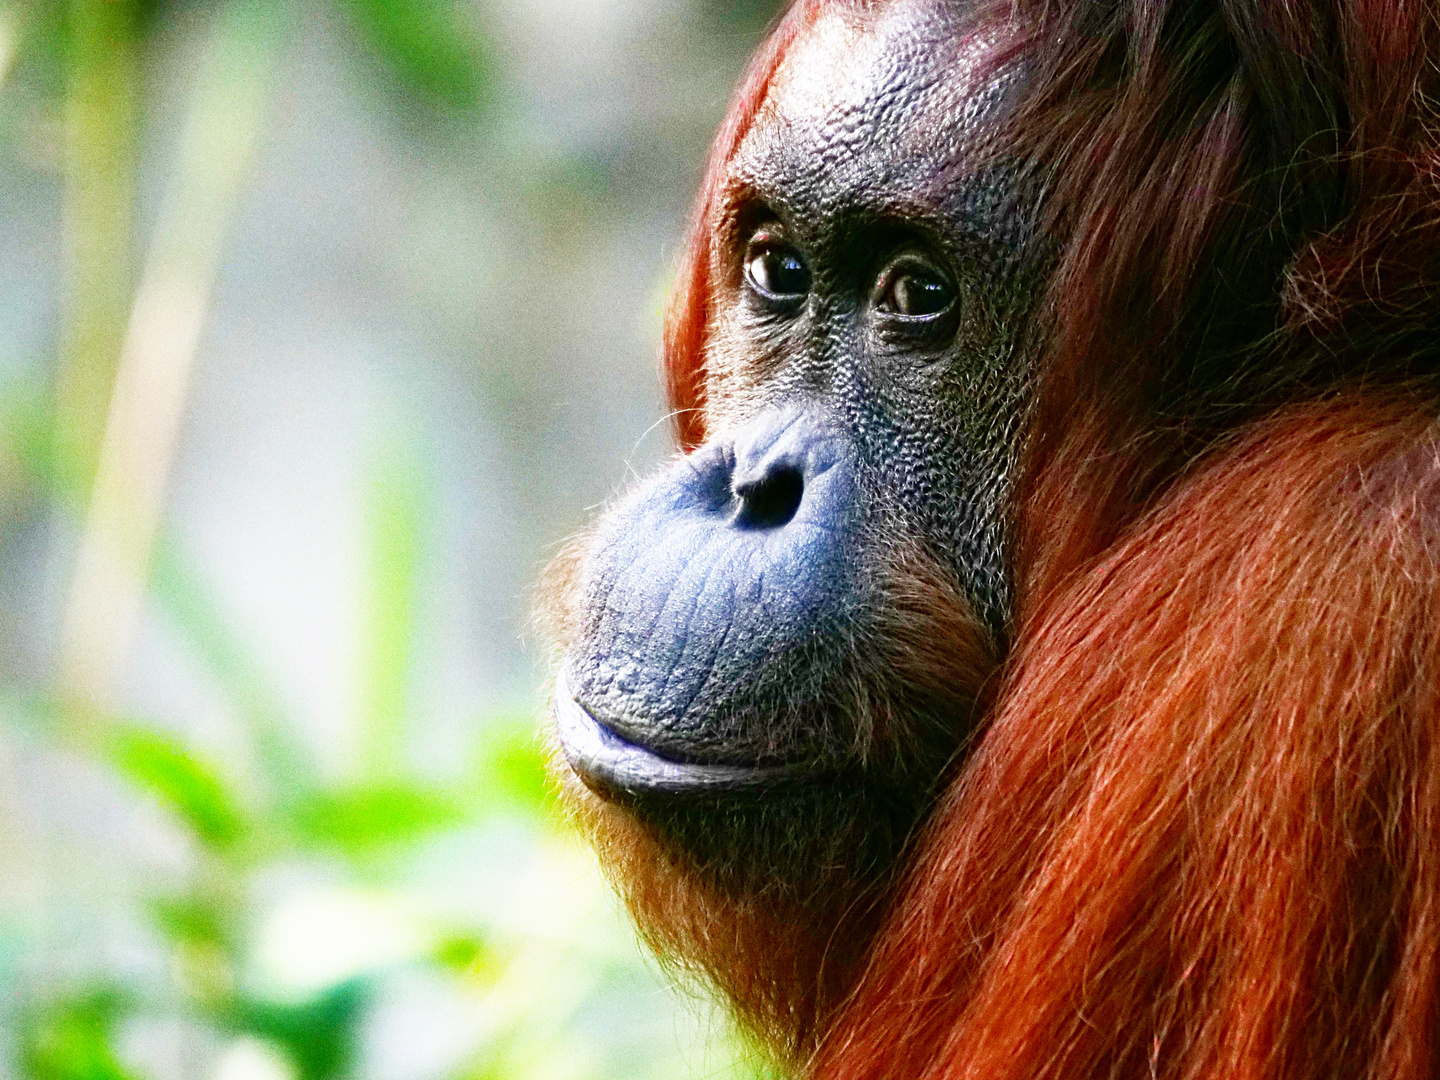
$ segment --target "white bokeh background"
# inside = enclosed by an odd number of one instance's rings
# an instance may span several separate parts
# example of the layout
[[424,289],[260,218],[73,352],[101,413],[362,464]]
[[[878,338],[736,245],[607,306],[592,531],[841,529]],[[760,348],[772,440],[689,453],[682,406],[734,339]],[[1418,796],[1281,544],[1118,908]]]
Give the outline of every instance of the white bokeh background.
[[[420,480],[422,535],[403,756],[416,774],[459,789],[471,780],[469,753],[488,722],[539,722],[545,659],[529,624],[535,579],[556,546],[621,486],[671,453],[655,365],[663,300],[700,165],[733,83],[777,5],[694,0],[477,0],[467,15],[488,39],[493,70],[486,108],[436,119],[394,94],[335,3],[293,3],[270,80],[263,133],[230,224],[195,363],[163,514],[166,532],[325,775],[343,778],[357,751],[367,487],[378,466],[396,461]],[[644,955],[585,847],[562,828],[502,816],[423,844],[374,879],[322,859],[277,857],[247,880],[247,961],[225,977],[251,981],[275,1001],[297,1000],[363,975],[369,996],[353,1075],[388,1080],[474,1076],[617,1077],[738,1075],[723,1023]],[[164,1005],[170,959],[143,915],[148,896],[201,871],[194,844],[165,811],[26,719],[24,706],[54,679],[63,602],[79,526],[72,513],[0,483],[0,984],[19,988],[0,1005],[0,1077],[18,1065],[27,1002],[95,978],[136,989],[118,1040],[120,1057],[135,1078],[246,1080],[297,1075],[280,1048]],[[0,398],[46,381],[56,361],[62,314],[62,161],[58,107],[13,49],[24,5],[0,13]],[[232,702],[164,605],[148,602],[117,679],[117,710],[171,732],[240,773],[256,751]],[[169,6],[146,48],[137,246],[143,256],[182,125],[191,83],[217,4]],[[460,980],[420,961],[457,925],[484,936],[494,969]]]

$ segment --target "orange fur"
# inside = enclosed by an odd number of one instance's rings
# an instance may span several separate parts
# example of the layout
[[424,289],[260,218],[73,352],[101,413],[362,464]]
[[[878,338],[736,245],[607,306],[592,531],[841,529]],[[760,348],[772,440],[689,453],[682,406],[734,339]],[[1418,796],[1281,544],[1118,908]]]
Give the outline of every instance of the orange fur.
[[[1017,614],[1008,655],[998,658],[957,596],[923,561],[896,569],[887,683],[877,675],[871,733],[899,754],[906,720],[887,708],[907,685],[978,712],[978,729],[897,875],[860,880],[827,863],[799,889],[706,864],[656,827],[571,785],[574,799],[647,934],[661,951],[706,974],[781,1052],[824,1080],[1176,1078],[1420,1080],[1440,1072],[1440,429],[1436,426],[1440,339],[1440,185],[1435,8],[1406,0],[1116,0],[999,0],[974,16],[1004,31],[995,62],[1026,54],[1034,73],[1005,152],[1028,161],[1054,250],[1015,516]],[[702,441],[716,198],[724,165],[744,136],[786,51],[834,0],[799,0],[754,63],[716,144],[666,331],[666,371],[682,447]]]
[[1036,88],[1017,119],[1018,143],[1054,182],[1046,208],[1058,252],[1046,313],[1048,336],[1020,506],[1020,611],[1006,683],[974,756],[940,804],[852,999],[813,1065],[818,1078],[1413,1078],[1440,1072],[1440,707],[1440,436],[1434,380],[1440,355],[1440,204],[1433,121],[1435,11],[1421,5],[1365,0],[1311,6],[1261,3],[1121,5],[1111,30],[1080,28],[1095,9],[1062,1],[1034,13],[1025,31],[1037,56]]
[[937,814],[857,996],[818,1060],[819,1077],[1430,1077],[1440,1028],[1440,749],[1434,729],[1440,683],[1440,442],[1430,401],[1373,402],[1361,396],[1294,409],[1258,427],[1185,482],[1096,565],[1027,615],[1023,643],[985,739]]
[[[802,812],[793,826],[781,820],[766,831],[772,841],[765,851],[729,842],[730,830],[753,840],[756,823],[772,812],[763,802],[710,804],[705,826],[716,842],[698,844],[688,814],[650,805],[642,815],[592,793],[565,765],[557,749],[553,759],[566,804],[599,853],[647,941],[676,971],[703,976],[724,993],[746,1023],[782,1061],[797,1063],[812,1054],[850,990],[894,882],[889,861],[876,868],[859,855],[871,845],[907,847],[910,838],[877,835],[876,821],[862,813],[812,836],[816,823]],[[887,570],[886,604],[871,632],[880,649],[873,663],[844,678],[840,700],[857,715],[856,731],[866,741],[852,751],[879,771],[913,769],[914,725],[922,715],[958,724],[984,706],[971,694],[995,668],[994,645],[946,574],[912,544],[899,538],[875,543],[896,554]],[[591,539],[582,535],[550,565],[542,586],[544,629],[559,651],[579,633],[583,560]]]

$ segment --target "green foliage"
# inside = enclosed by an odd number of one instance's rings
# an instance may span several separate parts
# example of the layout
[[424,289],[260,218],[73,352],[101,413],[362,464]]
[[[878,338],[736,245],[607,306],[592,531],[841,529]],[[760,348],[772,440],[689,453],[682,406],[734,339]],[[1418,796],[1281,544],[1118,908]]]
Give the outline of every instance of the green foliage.
[[[451,109],[467,109],[483,106],[491,94],[493,61],[488,43],[454,0],[336,0],[346,10],[360,40],[391,76],[396,88],[413,99]],[[42,81],[58,94],[63,90],[65,68],[91,54],[98,19],[106,36],[144,41],[187,8],[216,7],[207,0],[37,0],[19,5],[22,11],[21,61],[39,69]],[[272,23],[289,19],[291,9],[306,13],[307,6],[292,0],[229,0],[225,7],[250,8]]]
[[265,774],[264,781],[277,793],[307,789],[314,785],[314,766],[300,746],[279,694],[246,641],[241,637],[172,538],[162,533],[157,545],[151,576],[151,596],[173,622],[238,713],[255,744]]
[[396,783],[322,792],[294,805],[290,818],[292,827],[303,846],[336,851],[351,856],[396,851],[464,822],[465,810],[454,797],[444,791],[412,783]]
[[232,936],[224,923],[226,914],[213,898],[193,895],[156,900],[150,907],[150,913],[154,922],[171,941],[192,947],[227,949],[233,945]]
[[35,1080],[137,1080],[117,1059],[113,1046],[113,1030],[123,1002],[115,992],[101,990],[77,998],[49,1003],[30,1019],[23,1054],[28,1071]]
[[203,760],[173,737],[148,728],[120,728],[112,738],[109,756],[117,771],[134,782],[187,824],[199,840],[213,848],[221,849],[231,846],[241,835],[245,824],[239,805],[213,763]]
[[43,390],[29,385],[5,386],[3,400],[0,400],[0,451],[11,457],[22,470],[24,482],[32,486],[46,488],[51,487],[52,461],[51,419]]
[[344,0],[361,36],[404,89],[425,99],[454,108],[471,108],[484,102],[489,88],[490,62],[482,41],[461,22],[456,5],[450,0]]
[[488,965],[490,947],[486,939],[480,935],[460,933],[448,934],[437,942],[431,953],[435,962],[447,970],[460,975],[469,976],[476,975]]
[[371,995],[371,986],[366,978],[358,978],[345,981],[298,1005],[241,1000],[229,1018],[235,1030],[261,1038],[282,1047],[296,1067],[300,1080],[330,1080],[348,1075],[355,1055],[359,1026]]
[[[425,468],[422,437],[381,441],[361,482],[363,570],[356,597],[354,714],[347,719],[358,752],[338,767],[308,744],[264,663],[162,519],[149,564],[146,613],[159,616],[228,710],[240,754],[217,761],[187,737],[141,718],[118,721],[100,696],[82,702],[60,690],[18,693],[0,685],[1,720],[53,753],[85,753],[126,789],[160,806],[190,839],[184,871],[124,900],[146,925],[126,946],[153,950],[151,969],[124,972],[119,990],[91,968],[44,972],[42,992],[6,990],[0,1022],[18,1025],[18,1060],[0,1060],[0,1076],[17,1064],[34,1080],[147,1080],[120,1054],[118,1034],[134,1019],[178,1019],[216,1040],[253,1039],[282,1053],[302,1080],[332,1080],[356,1074],[365,1026],[396,974],[420,974],[487,1019],[483,1038],[449,1076],[604,1080],[615,1072],[601,1055],[545,1058],[550,1041],[584,1043],[585,1009],[628,980],[653,992],[627,929],[620,928],[588,860],[562,832],[536,708],[473,716],[473,740],[447,778],[428,774],[413,763],[424,725],[410,689],[425,648],[427,573],[435,495]],[[59,127],[66,204],[62,328],[50,385],[0,385],[0,527],[13,506],[44,507],[67,536],[83,529],[96,456],[111,409],[119,344],[135,306],[135,278],[148,238],[137,225],[139,144],[167,23],[205,30],[211,51],[197,51],[191,89],[201,152],[159,164],[209,191],[241,168],[220,153],[234,142],[236,93],[262,118],[270,68],[292,26],[316,15],[309,0],[0,0],[0,15],[15,13],[26,85]],[[481,107],[494,92],[493,52],[463,0],[331,0],[407,97],[447,111]],[[313,876],[315,895],[328,889],[396,916],[398,950],[266,983],[264,937],[284,888],[303,894]],[[463,915],[422,904],[412,873],[435,851],[483,863],[490,834],[519,838],[528,910],[512,911],[501,894]],[[573,162],[536,189],[535,219],[563,231],[609,195],[609,173]],[[493,870],[480,888],[503,894],[513,885]],[[195,214],[175,214],[183,241],[193,240]],[[743,19],[772,0],[733,0]],[[716,1076],[767,1076],[744,1065]],[[0,140],[14,137],[0,108]]]
[[413,447],[402,437],[391,437],[381,447],[366,494],[368,555],[366,562],[365,613],[361,628],[360,713],[360,770],[371,782],[390,776],[403,766],[406,714],[416,617],[416,596],[420,549],[425,541],[426,511],[429,493]]
[[537,733],[537,716],[525,715],[521,717],[491,720],[487,725],[488,736],[481,744],[476,786],[480,806],[488,811],[517,813],[540,820],[551,814],[555,808],[554,785],[547,768],[548,755]]

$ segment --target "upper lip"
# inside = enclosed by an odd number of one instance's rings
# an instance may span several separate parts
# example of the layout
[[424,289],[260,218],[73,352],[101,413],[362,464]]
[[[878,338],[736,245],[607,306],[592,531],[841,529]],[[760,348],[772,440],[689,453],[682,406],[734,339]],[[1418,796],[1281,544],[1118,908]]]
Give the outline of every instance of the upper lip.
[[628,739],[605,724],[576,699],[570,688],[566,671],[562,668],[556,680],[553,703],[557,733],[568,764],[590,786],[627,794],[728,795],[771,789],[778,783],[796,778],[796,770],[786,765],[708,764],[676,761]]

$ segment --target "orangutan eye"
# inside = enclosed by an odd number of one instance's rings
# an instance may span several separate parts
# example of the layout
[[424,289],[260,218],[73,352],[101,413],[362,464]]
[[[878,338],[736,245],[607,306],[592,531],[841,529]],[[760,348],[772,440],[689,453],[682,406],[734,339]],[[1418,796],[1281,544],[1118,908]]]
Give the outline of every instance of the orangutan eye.
[[746,278],[753,289],[766,299],[793,302],[808,294],[810,287],[810,273],[803,258],[797,249],[786,245],[773,245],[752,241],[746,257],[745,268]]
[[908,264],[894,268],[882,283],[883,292],[878,307],[882,312],[907,318],[919,319],[932,318],[948,310],[955,298],[955,289],[939,272],[927,266]]

